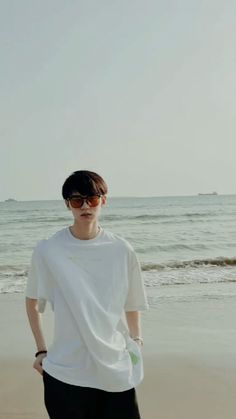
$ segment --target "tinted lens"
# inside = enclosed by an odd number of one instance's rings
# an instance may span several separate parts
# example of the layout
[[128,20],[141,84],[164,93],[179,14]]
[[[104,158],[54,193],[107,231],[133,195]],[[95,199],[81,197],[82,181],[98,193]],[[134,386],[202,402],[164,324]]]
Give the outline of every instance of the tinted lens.
[[69,199],[72,207],[74,208],[78,208],[82,207],[84,200],[84,199],[77,197],[79,198],[74,198],[76,197],[72,198]]
[[92,207],[94,207],[98,205],[99,203],[100,197],[98,196],[90,196],[92,197],[88,197],[86,201],[87,201],[89,206]]
[[69,200],[73,208],[81,208],[83,205],[84,201],[86,201],[90,207],[94,207],[98,205],[99,204],[100,196],[91,196],[89,197],[84,198],[76,197],[71,197]]

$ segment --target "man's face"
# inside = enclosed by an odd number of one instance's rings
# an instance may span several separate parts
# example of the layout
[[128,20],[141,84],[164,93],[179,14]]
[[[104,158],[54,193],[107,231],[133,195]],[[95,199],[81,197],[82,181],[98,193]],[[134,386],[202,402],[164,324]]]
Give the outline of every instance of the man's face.
[[[72,211],[73,216],[77,223],[82,224],[88,224],[98,219],[99,216],[101,211],[101,207],[106,204],[107,197],[103,195],[97,199],[97,204],[99,205],[93,206],[92,206],[84,199],[83,204],[80,208],[77,208],[73,207],[73,200],[66,200],[65,202],[67,206],[68,209]],[[79,192],[75,192],[71,195],[75,198],[90,198],[82,195]]]

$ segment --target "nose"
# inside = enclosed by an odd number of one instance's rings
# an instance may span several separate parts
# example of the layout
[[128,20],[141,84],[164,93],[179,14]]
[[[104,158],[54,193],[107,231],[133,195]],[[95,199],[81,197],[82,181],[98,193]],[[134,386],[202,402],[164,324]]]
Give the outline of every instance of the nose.
[[85,199],[84,198],[83,205],[82,204],[81,208],[89,208],[89,206]]

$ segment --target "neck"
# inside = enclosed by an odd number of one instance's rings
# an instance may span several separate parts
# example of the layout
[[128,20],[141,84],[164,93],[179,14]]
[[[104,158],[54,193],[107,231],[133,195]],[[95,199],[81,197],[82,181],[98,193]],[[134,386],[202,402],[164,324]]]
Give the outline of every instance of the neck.
[[100,230],[100,228],[98,224],[98,221],[94,221],[96,222],[90,224],[84,225],[79,225],[75,222],[72,226],[69,227],[70,229],[71,234],[76,238],[80,239],[81,240],[87,240],[92,239],[96,237]]

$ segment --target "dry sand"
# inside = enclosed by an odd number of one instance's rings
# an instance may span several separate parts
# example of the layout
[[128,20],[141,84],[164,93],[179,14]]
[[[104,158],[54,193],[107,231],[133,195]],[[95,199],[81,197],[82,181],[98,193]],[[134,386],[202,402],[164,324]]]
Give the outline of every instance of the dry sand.
[[[143,382],[137,389],[139,404],[143,419],[235,419],[236,403],[235,399],[236,377],[235,345],[236,341],[235,331],[230,320],[235,309],[235,301],[231,301],[227,306],[229,317],[225,316],[220,324],[217,320],[217,327],[212,327],[208,314],[208,307],[199,303],[187,305],[183,303],[169,305],[164,304],[143,314],[143,333],[145,340],[145,346],[143,350],[145,373],[145,378]],[[32,367],[35,345],[28,325],[24,307],[24,296],[20,294],[0,295],[0,317],[1,335],[0,358],[0,419],[37,419],[48,418],[43,401],[43,385],[42,378]],[[44,317],[44,328],[47,341],[50,342],[53,322],[51,312],[47,310]],[[215,301],[216,306],[210,308],[211,312],[219,313],[219,307]],[[186,312],[191,314],[186,322]],[[205,316],[207,322],[201,324]]]

